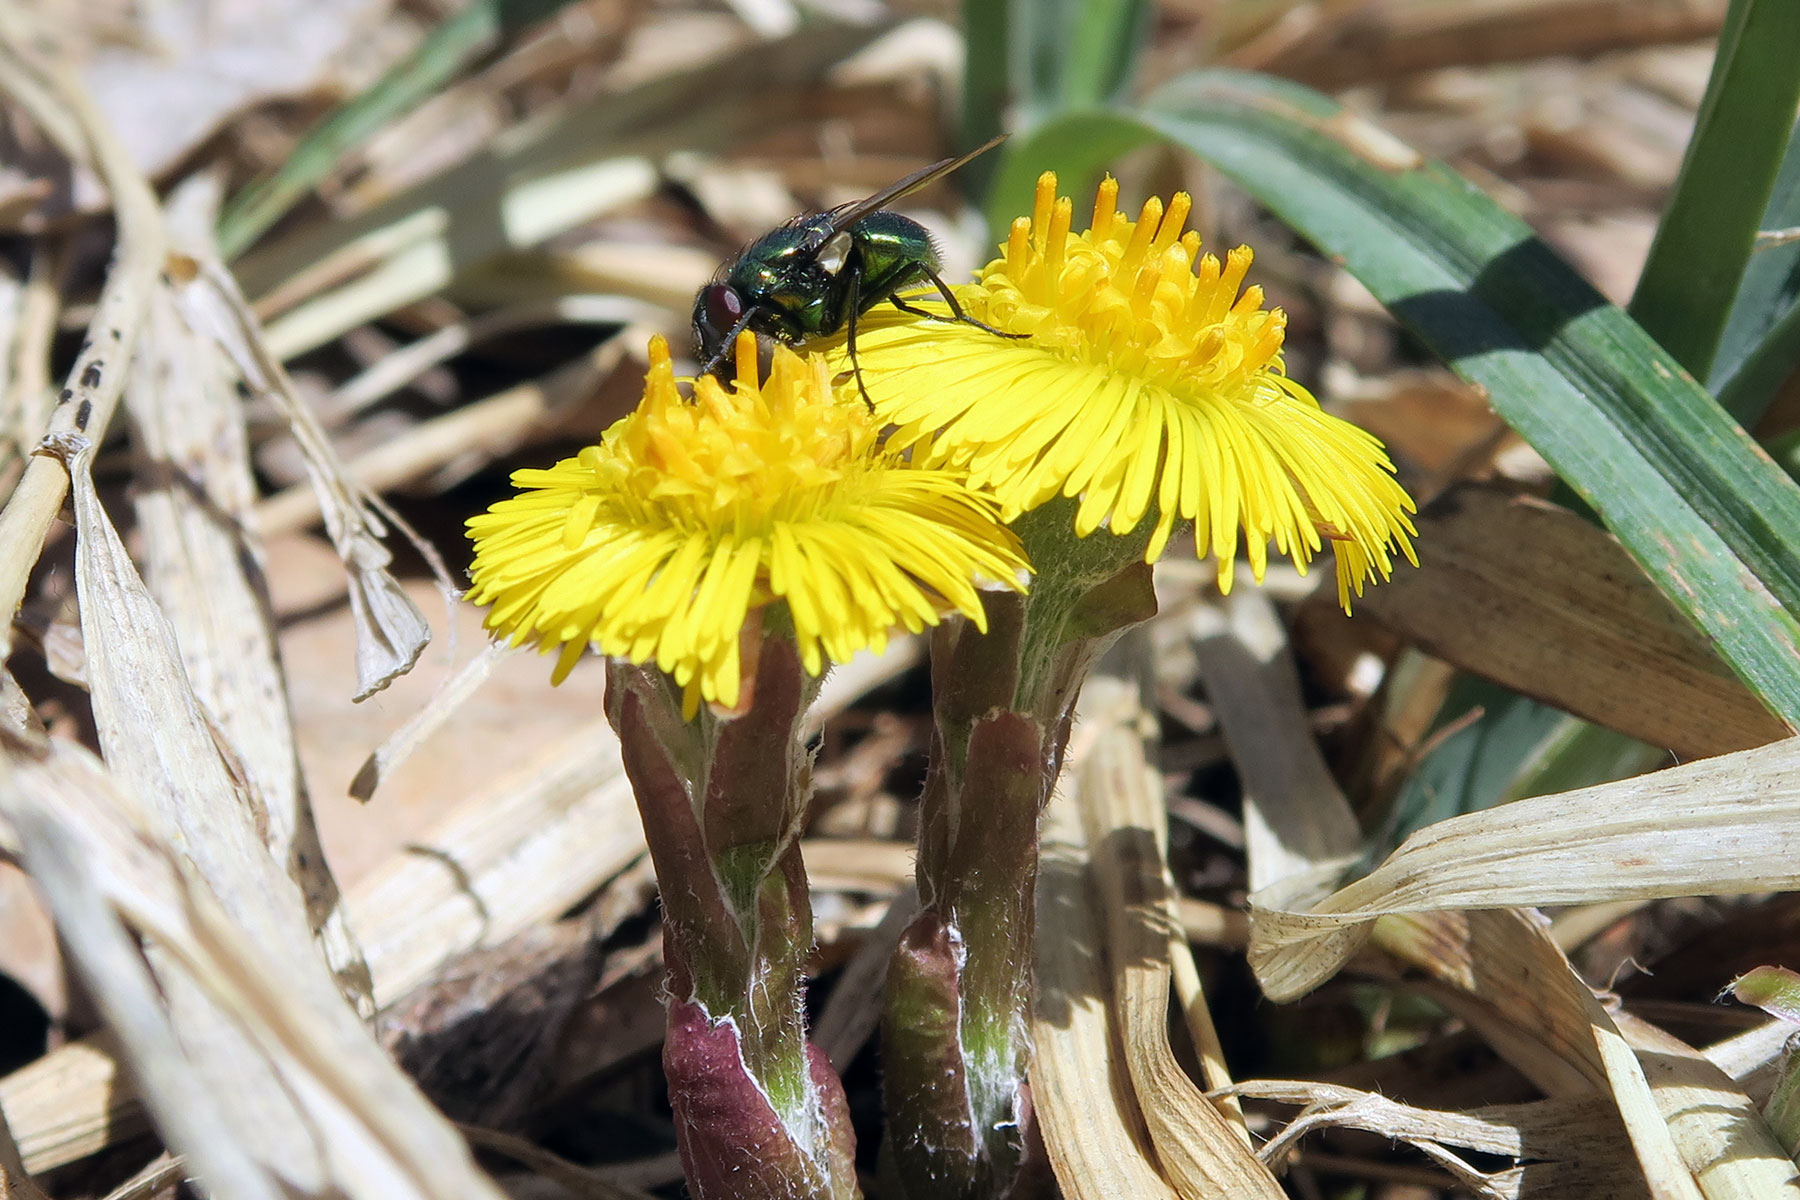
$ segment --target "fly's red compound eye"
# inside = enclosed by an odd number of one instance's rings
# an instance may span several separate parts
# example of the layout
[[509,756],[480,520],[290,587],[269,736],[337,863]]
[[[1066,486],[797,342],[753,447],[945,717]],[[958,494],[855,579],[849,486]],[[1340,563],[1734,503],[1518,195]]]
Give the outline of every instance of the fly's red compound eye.
[[736,290],[726,285],[716,284],[704,289],[702,302],[705,318],[717,337],[723,337],[725,333],[732,329],[743,316],[744,308],[742,299]]

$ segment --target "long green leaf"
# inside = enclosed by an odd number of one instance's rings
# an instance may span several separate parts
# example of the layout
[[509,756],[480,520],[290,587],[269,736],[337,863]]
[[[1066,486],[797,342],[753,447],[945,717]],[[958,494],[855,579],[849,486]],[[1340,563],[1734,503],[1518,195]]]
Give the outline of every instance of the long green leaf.
[[1626,777],[1667,761],[1667,753],[1507,690],[1487,681],[1464,675],[1455,682],[1434,724],[1432,742],[1440,731],[1464,724],[1442,737],[1399,787],[1382,827],[1370,837],[1365,853],[1370,868],[1416,830],[1442,820],[1533,795],[1541,795]]
[[1519,222],[1442,164],[1423,159],[1325,97],[1285,81],[1236,72],[1196,72],[1168,84],[1137,111],[1073,114],[1035,132],[1014,154],[995,191],[998,204],[1024,185],[1019,162],[1082,162],[1094,144],[1116,147],[1157,134],[1202,155],[1356,276],[1459,374],[1484,388],[1497,412],[1532,444],[1605,522],[1669,598],[1709,636],[1736,672],[1786,723],[1800,730],[1800,630],[1789,610],[1800,611],[1800,491],[1640,327],[1604,299]]
[[[1800,241],[1752,251],[1707,382],[1723,406],[1746,427],[1753,427],[1781,385],[1800,364]],[[1767,231],[1800,226],[1800,124],[1793,126],[1786,153],[1761,224]]]
[[[965,56],[958,149],[968,150],[983,144],[1003,130],[1013,85],[1009,77],[1010,5],[1004,0],[963,0]],[[967,195],[982,196],[999,162],[996,156],[984,155],[962,168],[963,184]]]
[[1669,204],[1664,213],[1628,311],[1674,359],[1699,378],[1708,375],[1775,179],[1800,98],[1800,4],[1792,0],[1732,0],[1721,33],[1708,88]]
[[1063,110],[1109,102],[1121,97],[1138,60],[1137,51],[1149,29],[1154,10],[1147,0],[1012,0],[1012,57],[1010,66],[1015,92],[1023,106],[1024,123],[1028,126],[1053,117]]
[[340,160],[391,120],[411,110],[442,87],[473,58],[505,35],[549,15],[572,0],[476,0],[438,25],[412,53],[389,69],[373,87],[349,99],[319,122],[274,173],[249,184],[229,201],[219,221],[219,249],[228,258],[237,256],[339,165]]

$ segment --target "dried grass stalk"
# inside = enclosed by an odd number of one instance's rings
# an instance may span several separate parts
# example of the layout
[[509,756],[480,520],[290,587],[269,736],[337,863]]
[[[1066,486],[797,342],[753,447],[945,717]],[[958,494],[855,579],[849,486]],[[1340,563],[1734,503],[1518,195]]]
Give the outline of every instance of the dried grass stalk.
[[[1489,1200],[1556,1200],[1578,1196],[1588,1200],[1643,1200],[1649,1195],[1615,1111],[1601,1097],[1590,1095],[1454,1112],[1417,1108],[1374,1093],[1313,1081],[1258,1080],[1237,1084],[1234,1093],[1304,1106],[1306,1110],[1263,1147],[1262,1156],[1277,1163],[1303,1135],[1324,1128],[1356,1128],[1416,1147],[1472,1191]],[[1523,1165],[1483,1172],[1455,1152],[1455,1148],[1522,1161]]]
[[63,302],[57,286],[59,255],[41,241],[32,245],[29,272],[22,281],[10,281],[6,335],[0,338],[0,351],[6,358],[0,365],[0,402],[6,406],[0,417],[0,455],[27,458],[47,425],[54,395],[50,386],[51,348]]
[[234,278],[213,255],[185,260],[187,281],[178,294],[189,325],[216,338],[234,362],[241,377],[254,391],[270,400],[288,423],[318,498],[326,530],[349,575],[349,596],[357,633],[357,700],[365,699],[411,668],[430,638],[428,624],[387,568],[393,557],[382,544],[388,528],[349,477],[308,406],[299,398],[287,373],[269,347]]
[[[65,62],[43,57],[52,43],[42,37],[28,13],[14,6],[0,6],[0,88],[23,107],[74,163],[92,162],[111,192],[118,231],[113,266],[102,289],[83,342],[45,431],[25,431],[28,439],[43,433],[43,445],[58,451],[32,457],[0,516],[0,612],[16,613],[47,534],[69,492],[70,481],[63,458],[100,438],[112,419],[164,255],[163,223],[153,194]],[[0,659],[11,649],[11,624],[0,630]]]
[[[347,479],[360,489],[383,491],[419,480],[450,463],[485,463],[504,456],[567,418],[572,410],[589,399],[632,349],[647,339],[622,332],[577,360],[546,374],[541,379],[520,384],[422,423],[404,435],[341,465]],[[297,484],[258,503],[254,524],[268,536],[304,529],[320,519],[326,498],[315,485]]]
[[368,957],[378,1006],[385,1007],[430,978],[442,962],[465,950],[498,944],[531,925],[560,915],[644,853],[644,841],[629,784],[620,765],[617,740],[602,720],[551,745],[538,756],[472,794],[437,825],[357,883],[347,898],[352,921]]
[[[1252,1152],[1234,1105],[1223,1107],[1205,1098],[1175,1060],[1168,1038],[1167,1016],[1171,982],[1170,945],[1182,937],[1163,849],[1161,781],[1144,757],[1147,715],[1135,685],[1095,674],[1084,686],[1062,792],[1051,805],[1078,804],[1085,825],[1080,843],[1062,841],[1055,814],[1050,818],[1041,877],[1040,924],[1053,911],[1056,919],[1039,951],[1039,1003],[1032,1030],[1040,1045],[1033,1071],[1034,1103],[1059,1181],[1071,1195],[1123,1195],[1110,1189],[1151,1163],[1161,1186],[1182,1197],[1282,1197],[1283,1189]],[[1203,1026],[1198,1045],[1209,1078],[1228,1083],[1216,1037]],[[1104,954],[1102,966],[1062,950],[1072,930],[1088,927],[1099,933],[1089,954]],[[1099,1019],[1072,1037],[1084,985],[1100,997]],[[1061,1073],[1077,1062],[1107,1070],[1077,1083]],[[1095,1152],[1080,1143],[1096,1136],[1093,1124],[1104,1111],[1104,1130]],[[1104,1107],[1096,1086],[1114,1074]],[[1076,874],[1092,876],[1093,886],[1080,886]]]
[[1271,995],[1282,999],[1300,994],[1334,973],[1365,940],[1375,920],[1385,914],[1783,890],[1800,887],[1800,741],[1792,739],[1619,782],[1524,800],[1442,821],[1416,833],[1369,875],[1307,904],[1304,885],[1285,884],[1254,894],[1251,960]]
[[1569,965],[1539,914],[1517,908],[1459,913],[1412,914],[1386,922],[1376,935],[1379,947],[1427,975],[1426,993],[1466,1022],[1500,1054],[1553,1098],[1608,1092],[1624,1123],[1652,1196],[1694,1200],[1701,1195],[1655,1102],[1642,1068],[1607,1010]]
[[5,1197],[9,1200],[49,1200],[48,1195],[39,1188],[26,1171],[19,1148],[7,1123],[4,1112],[0,1112],[0,1197]]
[[1800,1184],[1795,1165],[1751,1099],[1730,1077],[1692,1048],[1653,1025],[1621,1013],[1615,1019],[1643,1065],[1655,1102],[1690,1170],[1708,1200],[1800,1200]]
[[[1123,1037],[1137,1088],[1151,1100],[1149,1125],[1165,1164],[1169,1159],[1157,1112],[1193,1109],[1200,1100],[1169,1048],[1166,1014],[1177,952],[1187,948],[1167,859],[1166,803],[1160,773],[1148,763],[1144,744],[1155,735],[1155,719],[1134,685],[1103,675],[1089,680],[1081,700],[1084,729],[1079,770],[1088,840],[1094,851],[1093,869],[1108,918],[1108,948],[1114,968]],[[1204,1084],[1210,1089],[1228,1088],[1232,1082],[1202,994],[1188,1007]],[[1191,1124],[1207,1133],[1229,1132],[1247,1149],[1251,1144],[1239,1106],[1228,1097],[1212,1105],[1224,1122],[1183,1117],[1181,1127]],[[1121,656],[1144,643],[1129,635],[1114,653]],[[1221,1157],[1219,1150],[1208,1149],[1207,1158]],[[1251,1188],[1263,1181],[1251,1176]]]

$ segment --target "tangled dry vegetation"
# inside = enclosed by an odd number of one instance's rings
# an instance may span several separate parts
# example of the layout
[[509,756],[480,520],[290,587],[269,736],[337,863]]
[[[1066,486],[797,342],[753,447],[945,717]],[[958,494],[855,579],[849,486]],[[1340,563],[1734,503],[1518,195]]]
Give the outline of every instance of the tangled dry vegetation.
[[[270,231],[217,240],[221,202],[288,159],[313,122],[384,75],[453,7],[441,0],[253,0],[135,5],[43,1],[0,7],[0,482],[0,591],[11,625],[0,804],[0,1196],[168,1196],[190,1168],[220,1196],[673,1196],[680,1174],[659,1086],[660,960],[653,887],[593,668],[552,692],[542,659],[489,652],[459,590],[463,519],[498,495],[509,470],[567,453],[635,402],[648,332],[682,341],[694,291],[738,243],[794,213],[860,196],[945,152],[945,107],[962,69],[954,11],[929,1],[811,3],[803,26],[786,0],[720,4],[583,0],[465,60],[427,102],[368,131]],[[1424,812],[1439,791],[1406,780],[1455,730],[1430,726],[1462,667],[1692,759],[1763,745],[1783,735],[1599,531],[1567,514],[1509,499],[1550,481],[1471,389],[1422,359],[1368,295],[1190,162],[1149,154],[1124,163],[1127,190],[1192,187],[1208,243],[1256,242],[1259,278],[1292,316],[1291,371],[1386,441],[1422,500],[1425,569],[1375,591],[1353,621],[1291,573],[1220,601],[1192,557],[1160,567],[1161,615],[1085,698],[1065,787],[1046,830],[1035,1097],[1057,1177],[1068,1196],[1233,1195],[1184,1112],[1214,1102],[1235,1110],[1294,1196],[1690,1196],[1695,1161],[1714,1163],[1711,1196],[1797,1194],[1781,1147],[1739,1144],[1785,1030],[1713,997],[1743,968],[1798,957],[1791,899],[1623,900],[1536,916],[1630,859],[1707,893],[1751,892],[1792,849],[1793,797],[1704,848],[1665,833],[1697,790],[1727,804],[1743,775],[1699,762],[1673,784],[1476,813],[1334,898],[1336,916],[1272,907],[1251,947],[1247,892],[1344,862],[1397,794]],[[1691,124],[1723,5],[1549,0],[1361,5],[1352,29],[1333,6],[1168,2],[1142,71],[1160,77],[1210,56],[1340,90],[1405,140],[1447,160],[1524,216],[1615,299],[1628,293]],[[818,801],[806,849],[819,915],[817,1035],[869,1115],[879,974],[907,906],[911,813],[929,720],[918,644],[836,672],[819,707]],[[941,187],[916,199],[961,270],[986,240]]]

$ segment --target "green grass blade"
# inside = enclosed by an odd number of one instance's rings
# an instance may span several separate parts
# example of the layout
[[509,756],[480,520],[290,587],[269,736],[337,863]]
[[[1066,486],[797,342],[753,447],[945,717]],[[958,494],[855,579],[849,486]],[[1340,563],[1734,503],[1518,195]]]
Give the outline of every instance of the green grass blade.
[[408,112],[451,80],[469,61],[498,42],[501,37],[551,14],[572,0],[476,0],[444,21],[406,58],[392,67],[372,88],[352,98],[321,120],[274,173],[247,185],[226,204],[219,222],[219,245],[225,258],[236,257],[337,167],[341,159],[395,118]]
[[1628,311],[1672,356],[1698,378],[1708,375],[1774,182],[1800,97],[1800,4],[1792,0],[1733,0],[1728,10],[1709,83],[1669,206],[1665,211]]
[[1055,171],[1065,195],[1089,191],[1109,162],[1136,147],[1157,140],[1158,134],[1141,121],[1123,112],[1096,109],[1072,111],[1012,139],[990,189],[985,210],[994,239],[1002,243],[1014,217],[1031,212],[1034,183],[1043,171]]
[[1668,753],[1480,679],[1466,675],[1456,681],[1440,712],[1432,734],[1455,727],[1427,753],[1395,794],[1383,826],[1370,837],[1366,857],[1371,868],[1414,832],[1439,821],[1514,800],[1624,778],[1668,761]]
[[1012,36],[1012,75],[1027,127],[1051,118],[1063,110],[1105,103],[1121,97],[1132,76],[1139,48],[1150,28],[1155,7],[1146,0],[1016,0],[1011,4]]
[[[1721,340],[1708,383],[1726,410],[1747,427],[1755,425],[1781,385],[1800,364],[1800,241],[1753,250]],[[1800,227],[1800,124],[1796,124],[1789,138],[1786,154],[1760,226],[1765,230]]]
[[[1206,158],[1359,279],[1461,375],[1484,388],[1494,405],[1599,515],[1670,599],[1712,639],[1731,668],[1785,721],[1800,729],[1800,631],[1790,611],[1800,611],[1800,491],[1640,327],[1607,302],[1523,225],[1442,164],[1424,160],[1317,93],[1284,81],[1231,71],[1190,73],[1162,89],[1135,113],[1086,113],[1063,119],[1015,149],[1014,163],[1072,159],[1103,143],[1125,144],[1152,131]],[[1024,170],[1009,165],[995,191],[1010,196]]]
[[[965,52],[958,149],[967,150],[982,144],[1003,131],[1012,88],[1009,72],[1010,4],[1000,0],[965,0],[962,6]],[[982,196],[998,165],[998,156],[989,154],[969,163],[962,171],[962,183],[968,196]]]
[[1066,103],[1076,105],[1106,102],[1120,96],[1131,81],[1139,49],[1149,29],[1154,7],[1145,0],[1089,0],[1079,6],[1070,43],[1063,93]]

